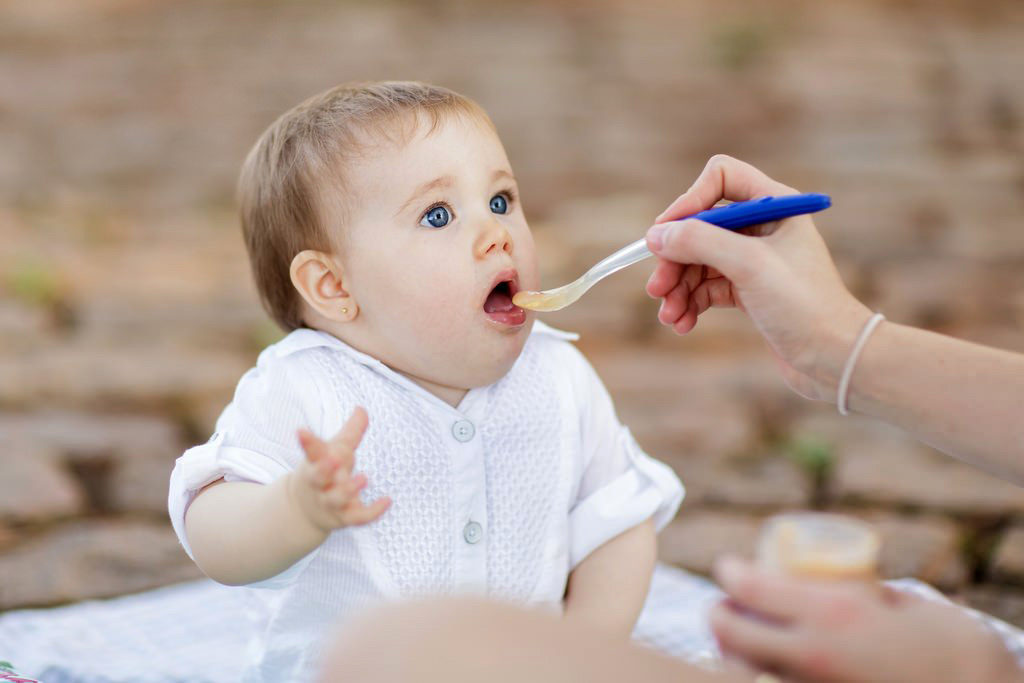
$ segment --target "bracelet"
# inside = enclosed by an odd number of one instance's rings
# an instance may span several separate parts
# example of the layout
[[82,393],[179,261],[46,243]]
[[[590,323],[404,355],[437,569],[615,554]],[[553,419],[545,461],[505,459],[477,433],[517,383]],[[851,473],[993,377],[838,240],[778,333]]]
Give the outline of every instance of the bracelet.
[[856,362],[868,339],[872,333],[886,317],[880,313],[875,313],[865,324],[856,341],[844,368],[838,389],[837,406],[839,414],[844,416],[848,415],[847,404],[847,396],[850,382]]

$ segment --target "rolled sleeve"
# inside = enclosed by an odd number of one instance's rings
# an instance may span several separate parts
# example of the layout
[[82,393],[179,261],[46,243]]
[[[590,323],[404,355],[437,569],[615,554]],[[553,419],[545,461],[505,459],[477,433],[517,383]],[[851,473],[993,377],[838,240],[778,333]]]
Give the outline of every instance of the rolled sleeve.
[[[295,432],[302,427],[319,430],[322,422],[322,411],[315,382],[302,380],[290,360],[261,356],[259,363],[240,380],[234,398],[218,419],[215,432],[208,442],[188,449],[177,460],[171,474],[168,493],[168,512],[175,532],[186,553],[194,560],[193,551],[188,541],[185,524],[187,510],[201,489],[220,478],[228,482],[249,482],[267,485],[291,471],[303,456]],[[250,586],[273,587],[291,580],[309,561],[311,555],[277,576]]]
[[189,449],[176,461],[170,480],[168,506],[172,524],[180,542],[188,555],[194,559],[185,531],[185,517],[188,507],[202,488],[222,477],[226,481],[241,481],[268,484],[287,473],[291,469],[279,461],[254,451],[224,445],[226,433],[218,432],[206,443]]
[[660,531],[675,516],[684,496],[683,485],[671,469],[643,452],[627,428],[622,427],[617,447],[627,455],[629,465],[623,472],[578,502],[571,512],[569,522],[571,539],[570,552],[571,566],[575,567],[594,550],[613,538],[649,519],[653,519],[656,529]]
[[580,418],[583,463],[578,495],[569,515],[570,559],[573,568],[601,545],[646,520],[653,519],[656,529],[660,531],[675,515],[684,497],[684,487],[671,468],[647,455],[641,448],[628,429],[620,423],[608,392],[586,359],[573,348],[574,381]]

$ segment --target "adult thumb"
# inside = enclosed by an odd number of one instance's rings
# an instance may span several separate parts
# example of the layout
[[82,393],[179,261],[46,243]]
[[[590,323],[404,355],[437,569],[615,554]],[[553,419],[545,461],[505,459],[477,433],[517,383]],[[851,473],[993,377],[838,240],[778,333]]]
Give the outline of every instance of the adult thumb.
[[647,244],[654,254],[664,259],[684,264],[697,264],[713,267],[734,282],[743,279],[747,273],[752,272],[751,263],[752,251],[756,248],[753,242],[756,238],[731,231],[697,219],[687,219],[681,221],[665,223],[653,226],[647,232]]

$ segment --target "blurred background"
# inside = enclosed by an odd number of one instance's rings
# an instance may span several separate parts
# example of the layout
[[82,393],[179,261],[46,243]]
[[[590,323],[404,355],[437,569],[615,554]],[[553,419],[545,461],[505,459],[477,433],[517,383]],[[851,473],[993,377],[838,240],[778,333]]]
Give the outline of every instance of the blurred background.
[[[1019,0],[884,0],[743,2],[731,0],[322,2],[248,1],[14,0],[0,10],[0,610],[117,595],[200,576],[174,538],[165,511],[167,478],[174,459],[189,445],[205,441],[238,380],[262,347],[280,336],[257,304],[234,211],[233,188],[243,155],[271,120],[301,99],[345,80],[426,79],[470,95],[490,112],[507,147],[537,239],[545,286],[561,285],[613,250],[642,235],[657,213],[691,183],[712,153],[738,155],[799,190],[831,193],[835,206],[817,219],[851,290],[892,319],[1024,352],[1024,6]],[[702,573],[721,550],[748,552],[761,518],[777,510],[814,507],[852,512],[875,521],[885,537],[884,572],[891,576],[918,576],[987,611],[1024,624],[1024,491],[968,468],[879,425],[798,398],[786,390],[762,342],[735,312],[709,312],[694,333],[681,339],[661,328],[643,288],[651,264],[643,264],[603,282],[576,305],[545,320],[583,335],[580,345],[606,381],[623,418],[649,452],[674,466],[689,489],[683,510],[662,537],[662,559]]]

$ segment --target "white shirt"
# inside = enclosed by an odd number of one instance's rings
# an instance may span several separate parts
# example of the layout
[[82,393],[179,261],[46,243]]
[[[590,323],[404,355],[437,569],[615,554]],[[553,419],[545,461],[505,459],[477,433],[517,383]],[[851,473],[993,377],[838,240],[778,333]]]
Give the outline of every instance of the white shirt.
[[370,425],[356,453],[356,469],[368,475],[367,500],[388,494],[394,504],[376,523],[334,531],[321,546],[280,575],[254,585],[254,619],[263,624],[247,680],[290,681],[310,679],[317,669],[320,639],[346,615],[381,601],[424,595],[475,593],[522,603],[560,605],[570,571],[596,547],[652,516],[659,530],[674,516],[683,496],[683,487],[671,469],[646,455],[616,417],[610,397],[588,362],[568,341],[577,338],[537,323],[510,373],[492,385],[471,390],[454,408],[377,360],[350,347],[327,333],[299,328],[261,353],[256,366],[244,375],[208,443],[189,449],[177,461],[170,481],[169,510],[176,534],[191,557],[184,524],[185,511],[198,490],[218,478],[267,484],[290,471],[304,458],[295,433],[302,426],[327,439],[338,431],[357,404],[367,408]]

